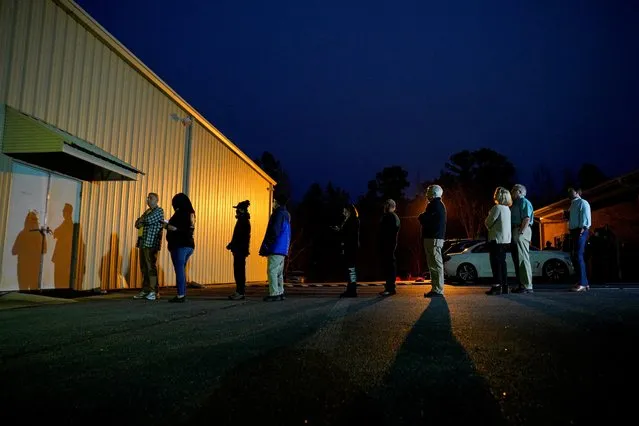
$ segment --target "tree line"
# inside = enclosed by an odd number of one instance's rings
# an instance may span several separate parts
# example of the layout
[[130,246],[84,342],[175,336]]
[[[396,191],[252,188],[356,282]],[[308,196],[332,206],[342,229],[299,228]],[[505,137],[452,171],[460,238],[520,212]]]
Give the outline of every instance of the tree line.
[[[436,178],[418,183],[416,195],[407,197],[406,192],[410,185],[408,171],[398,165],[385,167],[370,180],[366,192],[355,200],[343,189],[330,182],[324,186],[317,183],[312,184],[300,200],[291,199],[289,210],[292,216],[293,230],[290,254],[286,272],[303,271],[308,280],[315,282],[343,281],[339,237],[330,228],[342,220],[342,207],[350,201],[355,202],[360,213],[361,227],[361,245],[358,272],[361,281],[374,280],[379,276],[376,245],[377,229],[382,213],[382,202],[390,197],[398,202],[397,213],[402,220],[397,249],[398,271],[401,277],[418,276],[425,271],[425,258],[421,243],[420,226],[416,217],[424,210],[426,203],[424,195],[426,186],[436,183],[444,187],[444,199],[448,212],[447,238],[481,238],[485,236],[483,223],[491,204],[492,195],[496,187],[503,186],[509,189],[517,182],[516,167],[507,157],[491,149],[483,148],[476,150],[464,150],[451,155]],[[531,182],[523,182],[528,187],[528,197],[537,209],[566,197],[566,187],[573,186],[588,189],[608,179],[594,164],[583,164],[576,173],[568,169],[557,173],[541,163],[535,170]],[[271,153],[265,152],[255,162],[278,183],[275,190],[291,195],[291,182],[283,166]],[[557,183],[556,175],[562,175],[564,181]]]

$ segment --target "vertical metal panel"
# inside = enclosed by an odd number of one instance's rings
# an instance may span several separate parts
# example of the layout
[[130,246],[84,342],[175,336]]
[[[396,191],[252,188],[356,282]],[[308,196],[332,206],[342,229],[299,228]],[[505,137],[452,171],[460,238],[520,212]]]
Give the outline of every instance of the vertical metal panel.
[[[13,53],[13,42],[16,23],[17,11],[15,4],[17,0],[0,0],[0,105],[6,103],[11,71],[11,61]],[[9,197],[11,182],[11,158],[0,153],[0,249],[0,253],[4,253],[4,243],[8,211]],[[0,152],[2,151],[3,132],[4,124],[4,109],[0,107]],[[0,262],[0,277],[2,273],[2,262]]]
[[251,201],[250,213],[252,217],[251,254],[247,261],[247,281],[262,281],[266,279],[266,264],[264,259],[258,256],[259,247],[265,232],[269,216],[270,196],[267,182],[205,129],[198,124],[194,124],[193,134],[192,167],[190,175],[191,189],[191,198],[197,213],[196,244],[197,248],[193,256],[193,264],[189,270],[189,278],[200,283],[226,283],[233,282],[232,256],[225,248],[231,238],[235,222],[233,205],[247,199]]
[[[34,1],[0,0],[0,101],[42,119],[107,151],[146,173],[136,182],[111,182],[83,183],[79,227],[84,245],[81,249],[76,276],[85,278],[74,287],[80,289],[129,287],[140,287],[141,280],[135,243],[138,234],[132,223],[144,211],[147,192],[157,192],[167,217],[171,214],[171,197],[182,190],[185,127],[169,118],[170,113],[187,114],[178,105],[52,1]],[[198,213],[196,251],[190,266],[189,279],[203,283],[232,282],[232,258],[225,248],[231,236],[235,220],[232,205],[244,199],[250,199],[253,226],[250,258],[247,265],[248,281],[265,280],[265,261],[257,255],[269,215],[270,195],[266,180],[203,127],[194,123],[191,181],[191,196]],[[0,154],[0,253],[4,239],[8,193],[10,185],[10,159]],[[174,273],[166,246],[159,257],[161,285],[175,285]]]

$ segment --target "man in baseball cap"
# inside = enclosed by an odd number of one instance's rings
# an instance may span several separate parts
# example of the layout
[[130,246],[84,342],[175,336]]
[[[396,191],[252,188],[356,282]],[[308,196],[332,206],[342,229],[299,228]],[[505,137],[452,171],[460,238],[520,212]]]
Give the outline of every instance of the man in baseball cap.
[[232,207],[236,210],[236,217],[237,221],[234,230],[231,242],[227,245],[227,249],[232,252],[234,259],[234,275],[236,283],[236,292],[228,297],[232,300],[243,300],[245,297],[246,273],[246,259],[249,255],[250,237],[251,228],[250,221],[250,214],[247,212],[250,205],[250,200],[245,200]]

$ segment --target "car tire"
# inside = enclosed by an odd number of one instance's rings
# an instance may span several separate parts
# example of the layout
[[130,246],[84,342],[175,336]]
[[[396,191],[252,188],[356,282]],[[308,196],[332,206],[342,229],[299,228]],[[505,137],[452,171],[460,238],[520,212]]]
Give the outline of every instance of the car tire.
[[472,264],[468,263],[463,263],[457,267],[456,276],[459,281],[463,283],[472,283],[477,281],[478,275],[476,268]]
[[567,265],[563,261],[556,259],[550,259],[544,263],[542,271],[544,279],[550,282],[554,283],[558,283],[569,279],[569,271]]

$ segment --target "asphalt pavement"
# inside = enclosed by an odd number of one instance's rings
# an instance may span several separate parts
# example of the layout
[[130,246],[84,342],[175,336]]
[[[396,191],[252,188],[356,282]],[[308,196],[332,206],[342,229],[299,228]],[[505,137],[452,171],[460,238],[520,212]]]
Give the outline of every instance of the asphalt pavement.
[[157,302],[131,300],[132,292],[77,299],[76,303],[0,310],[0,396],[3,424],[126,425],[450,425],[526,425],[629,424],[623,419],[636,417],[637,350],[633,347],[639,339],[639,289],[599,289],[577,294],[565,291],[567,286],[541,286],[534,295],[485,296],[481,287],[446,287],[445,299],[423,299],[424,286],[404,286],[393,298],[377,298],[378,287],[362,287],[358,299],[338,299],[339,287],[289,288],[284,302],[263,302],[264,288],[250,288],[246,301],[232,302],[224,298],[230,288],[190,290],[187,304],[168,304],[169,293]]

